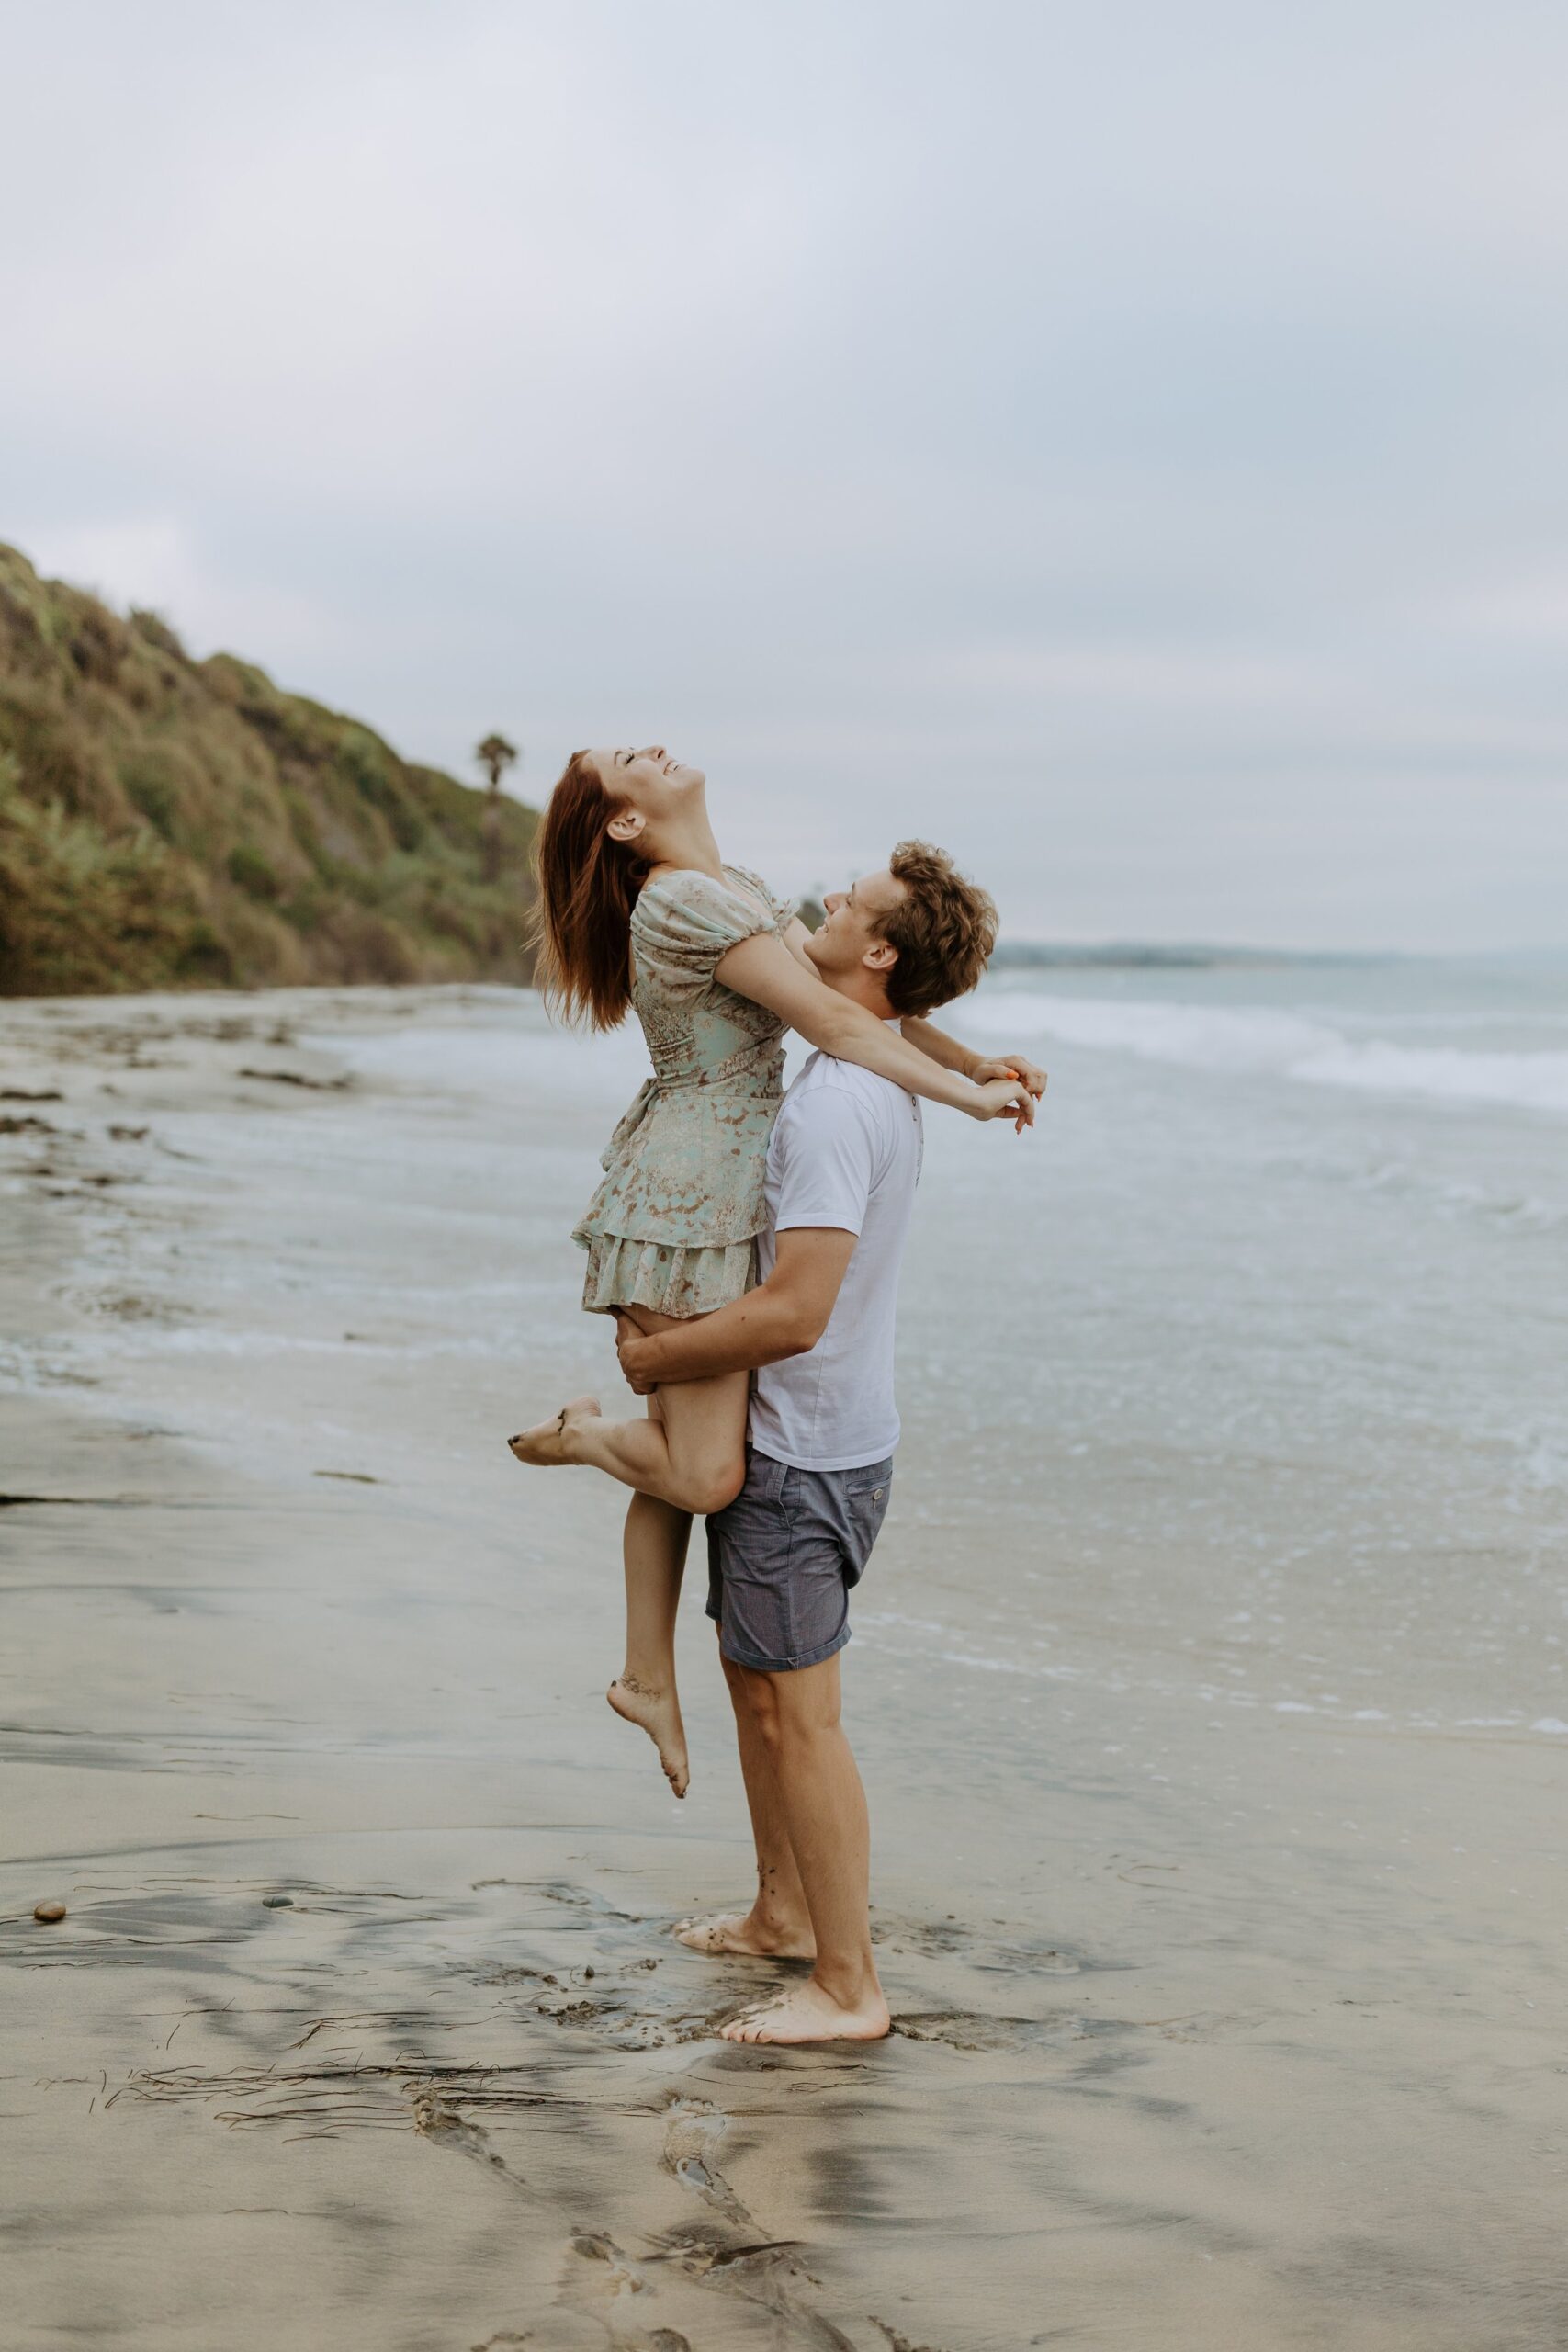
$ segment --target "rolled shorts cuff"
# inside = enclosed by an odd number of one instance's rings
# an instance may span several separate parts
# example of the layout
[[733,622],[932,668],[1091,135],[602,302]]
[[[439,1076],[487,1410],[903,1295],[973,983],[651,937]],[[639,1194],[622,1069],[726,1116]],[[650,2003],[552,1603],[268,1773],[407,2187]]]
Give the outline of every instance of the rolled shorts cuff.
[[824,1662],[840,1652],[852,1639],[852,1628],[846,1623],[836,1635],[817,1647],[801,1654],[771,1657],[753,1654],[734,1642],[726,1639],[723,1630],[722,1611],[710,1598],[705,1611],[720,1630],[720,1652],[727,1660],[751,1671],[772,1673],[801,1670]]

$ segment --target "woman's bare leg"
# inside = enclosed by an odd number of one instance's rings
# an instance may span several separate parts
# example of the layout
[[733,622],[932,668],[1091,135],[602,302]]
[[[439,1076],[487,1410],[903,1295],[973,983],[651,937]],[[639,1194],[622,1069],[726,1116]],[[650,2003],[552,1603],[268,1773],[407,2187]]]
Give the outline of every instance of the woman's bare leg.
[[[649,1396],[647,1420],[610,1424],[596,1414],[582,1413],[571,1458],[592,1463],[638,1487],[626,1517],[624,1554],[627,1604],[626,1668],[608,1692],[611,1706],[654,1738],[662,1765],[677,1797],[684,1795],[690,1775],[676,1682],[674,1639],[681,1579],[694,1512],[721,1510],[739,1491],[744,1478],[747,1382],[744,1373],[701,1383],[675,1384]],[[626,1457],[615,1450],[622,1431],[641,1442],[626,1454],[655,1465],[666,1493],[640,1490],[640,1480],[626,1476]],[[610,1442],[595,1445],[600,1432]]]
[[[555,1419],[510,1441],[516,1458],[536,1467],[572,1464],[597,1467],[636,1491],[626,1524],[624,1553],[627,1603],[626,1665],[607,1694],[614,1711],[649,1733],[676,1796],[683,1796],[688,1783],[687,1758],[675,1678],[674,1631],[682,1570],[692,1516],[717,1511],[735,1498],[744,1482],[749,1375],[739,1372],[708,1379],[668,1385],[648,1397],[646,1419],[611,1422],[590,1395],[572,1399]],[[639,1307],[624,1310],[641,1331],[661,1330],[678,1319]]]
[[674,1796],[683,1798],[689,1782],[688,1756],[676,1688],[674,1634],[678,1602],[692,1524],[691,1515],[649,1495],[634,1494],[627,1511],[624,1538],[626,1620],[626,1668],[606,1693],[611,1706],[620,1716],[645,1730],[654,1742]]
[[[691,1513],[705,1514],[722,1508],[739,1493],[745,1473],[744,1447],[749,1375],[739,1372],[666,1385],[657,1392],[660,1411],[645,1419],[613,1421],[603,1417],[595,1397],[574,1397],[556,1418],[511,1440],[511,1448],[519,1460],[534,1466],[593,1465],[628,1487]],[[638,1306],[624,1310],[640,1331],[655,1333],[680,1320]]]

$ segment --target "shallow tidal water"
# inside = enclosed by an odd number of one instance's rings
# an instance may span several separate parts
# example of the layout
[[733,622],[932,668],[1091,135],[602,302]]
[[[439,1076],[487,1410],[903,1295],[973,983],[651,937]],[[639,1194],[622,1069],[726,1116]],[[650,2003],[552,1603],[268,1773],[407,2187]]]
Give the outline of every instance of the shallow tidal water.
[[673,1917],[747,1892],[745,1819],[695,1573],[682,1653],[695,1778],[684,1807],[598,1695],[617,1661],[619,1502],[590,1475],[523,1473],[504,1435],[615,1369],[566,1234],[642,1064],[637,1042],[554,1035],[531,998],[500,990],[367,991],[7,1008],[0,1030],[0,1597],[5,1608],[6,2185],[25,2347],[104,2334],[130,2346],[836,2346],[948,2352],[1046,2345],[1545,2348],[1567,2335],[1562,1888],[1568,1498],[1568,1009],[1549,967],[1394,967],[1009,977],[953,1024],[1047,1061],[1052,1089],[1031,1137],[932,1112],[900,1319],[901,1448],[888,1526],[861,1591],[845,1689],[874,1811],[876,1938],[897,2030],[876,2050],[773,2052],[717,2042],[713,2022],[773,1980],[761,1963],[709,1964],[669,1940]]

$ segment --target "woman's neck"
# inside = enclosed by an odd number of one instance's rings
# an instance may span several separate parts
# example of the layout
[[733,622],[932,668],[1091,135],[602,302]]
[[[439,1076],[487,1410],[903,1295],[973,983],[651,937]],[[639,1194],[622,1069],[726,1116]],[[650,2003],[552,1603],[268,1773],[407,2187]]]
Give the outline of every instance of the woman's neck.
[[664,870],[696,870],[720,881],[725,877],[723,861],[705,807],[670,823],[652,840],[645,839],[650,857],[650,877]]

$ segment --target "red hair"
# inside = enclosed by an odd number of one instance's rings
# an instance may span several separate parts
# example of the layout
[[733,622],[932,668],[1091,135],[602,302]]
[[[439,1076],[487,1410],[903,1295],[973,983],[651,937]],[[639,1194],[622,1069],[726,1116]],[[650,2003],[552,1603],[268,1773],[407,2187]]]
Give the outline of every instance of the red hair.
[[628,804],[607,792],[589,752],[573,753],[547,804],[534,852],[538,894],[535,930],[539,980],[547,1004],[558,1017],[605,1031],[618,1024],[630,1004],[630,917],[649,869],[648,860],[609,836],[607,824]]

